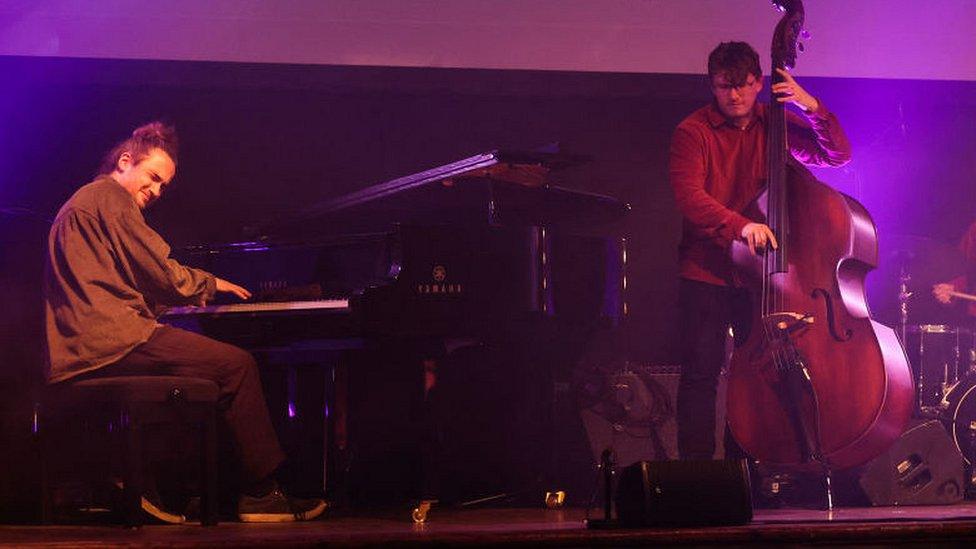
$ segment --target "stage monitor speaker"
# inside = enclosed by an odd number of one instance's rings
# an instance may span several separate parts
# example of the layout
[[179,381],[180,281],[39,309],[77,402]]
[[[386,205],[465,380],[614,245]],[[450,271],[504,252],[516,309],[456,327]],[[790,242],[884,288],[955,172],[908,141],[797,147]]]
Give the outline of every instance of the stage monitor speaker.
[[640,461],[624,469],[619,478],[615,499],[618,521],[622,527],[742,525],[750,522],[753,517],[748,469],[745,460],[732,461],[712,460],[690,461]]
[[933,505],[954,503],[963,500],[964,476],[964,460],[939,420],[929,420],[911,425],[886,453],[873,460],[863,468],[859,483],[871,503],[876,506],[897,505]]

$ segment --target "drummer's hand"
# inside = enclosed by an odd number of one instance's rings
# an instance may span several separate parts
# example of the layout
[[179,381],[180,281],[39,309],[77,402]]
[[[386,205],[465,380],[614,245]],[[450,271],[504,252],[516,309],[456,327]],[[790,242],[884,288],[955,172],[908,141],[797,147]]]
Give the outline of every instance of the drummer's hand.
[[951,294],[955,289],[953,285],[948,283],[941,283],[933,286],[932,292],[935,299],[941,303],[946,304],[950,303],[952,299],[952,295]]
[[768,244],[774,249],[778,249],[778,243],[773,232],[767,225],[759,223],[748,223],[743,228],[740,235],[749,247],[750,251],[755,255],[758,250],[765,250]]

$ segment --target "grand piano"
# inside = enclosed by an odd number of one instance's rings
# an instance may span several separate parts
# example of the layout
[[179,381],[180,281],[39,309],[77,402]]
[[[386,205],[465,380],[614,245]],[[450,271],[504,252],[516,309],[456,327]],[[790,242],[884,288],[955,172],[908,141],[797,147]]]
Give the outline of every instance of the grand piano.
[[[313,206],[285,220],[271,221],[257,228],[259,235],[245,242],[187,247],[180,259],[246,286],[256,294],[249,303],[219,303],[206,307],[188,307],[169,310],[167,318],[192,317],[215,319],[207,328],[250,345],[281,343],[288,338],[368,335],[377,333],[453,337],[484,337],[535,322],[554,321],[577,324],[618,322],[624,312],[625,241],[612,231],[630,207],[613,198],[549,185],[547,174],[579,159],[554,153],[492,151],[366,188]],[[275,334],[235,333],[219,327],[225,317],[270,317],[274,323],[293,316],[302,319],[301,326],[274,329]],[[317,330],[309,317],[334,321]]]
[[[164,320],[253,350],[261,360],[321,362],[331,370],[322,396],[333,416],[322,431],[322,440],[341,448],[347,443],[344,423],[348,400],[357,398],[342,387],[341,355],[380,341],[423,341],[418,359],[437,358],[432,348],[451,348],[435,341],[528,342],[541,333],[540,343],[574,339],[598,327],[616,325],[626,312],[625,242],[616,228],[630,206],[610,197],[550,185],[549,173],[580,163],[584,158],[554,153],[495,150],[388,181],[311,206],[287,218],[270,221],[250,230],[251,238],[234,244],[191,246],[178,254],[183,262],[207,270],[253,290],[252,301],[170,309]],[[287,415],[294,418],[296,394],[303,384],[292,375],[285,384]],[[329,465],[322,470],[324,484]]]

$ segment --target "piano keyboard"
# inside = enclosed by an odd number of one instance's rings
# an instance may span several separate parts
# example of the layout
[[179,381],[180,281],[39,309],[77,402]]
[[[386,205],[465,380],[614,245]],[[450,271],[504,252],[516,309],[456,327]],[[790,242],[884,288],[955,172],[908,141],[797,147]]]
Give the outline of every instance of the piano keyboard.
[[264,313],[309,311],[326,310],[343,311],[349,309],[349,299],[328,299],[326,300],[317,300],[278,302],[239,303],[204,306],[189,306],[169,308],[161,317],[196,315],[244,314],[249,313]]

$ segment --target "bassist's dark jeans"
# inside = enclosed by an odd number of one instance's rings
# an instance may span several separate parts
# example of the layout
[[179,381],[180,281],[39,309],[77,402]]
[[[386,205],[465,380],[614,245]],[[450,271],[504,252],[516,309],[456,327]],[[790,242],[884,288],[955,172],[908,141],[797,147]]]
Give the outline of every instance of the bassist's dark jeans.
[[[744,290],[682,279],[680,283],[679,298],[681,341],[681,373],[677,401],[678,448],[681,459],[712,459],[715,449],[715,431],[716,401],[718,377],[726,360],[726,342],[729,326],[734,328],[736,342],[742,341],[747,334],[750,315],[749,294]],[[726,436],[726,456],[730,458],[742,457],[733,443],[730,436]]]

